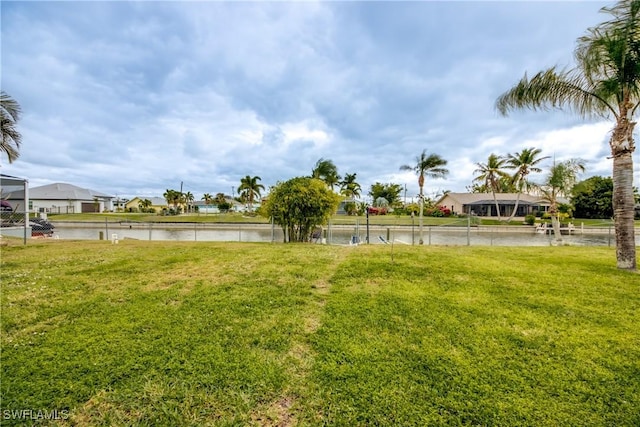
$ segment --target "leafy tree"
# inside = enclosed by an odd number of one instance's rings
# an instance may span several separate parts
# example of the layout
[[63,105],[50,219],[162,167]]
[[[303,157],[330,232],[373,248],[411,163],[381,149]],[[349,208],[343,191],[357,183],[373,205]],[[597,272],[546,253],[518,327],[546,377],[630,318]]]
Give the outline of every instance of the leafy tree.
[[360,184],[356,182],[356,173],[350,174],[346,173],[344,179],[340,182],[341,188],[341,192],[345,197],[350,198],[357,198],[360,196],[361,188]]
[[263,206],[262,212],[283,228],[285,242],[304,242],[310,240],[313,231],[317,226],[325,224],[336,211],[340,201],[340,197],[327,187],[323,181],[314,178],[304,177],[298,177],[278,184],[271,189],[268,199]]
[[432,178],[445,178],[449,171],[445,168],[448,162],[436,154],[427,155],[426,150],[423,151],[415,160],[415,164],[411,165],[401,165],[400,170],[414,171],[418,175],[419,193],[419,203],[420,207],[419,216],[419,244],[422,245],[424,241],[423,238],[423,225],[424,203],[424,195],[423,191],[425,176]]
[[557,70],[556,66],[540,72],[529,79],[527,74],[512,88],[500,96],[496,102],[497,109],[505,116],[510,110],[527,108],[535,110],[553,108],[566,108],[583,117],[609,117],[615,122],[609,143],[613,160],[613,204],[616,238],[617,267],[621,269],[637,270],[634,228],[633,157],[635,149],[633,134],[635,125],[634,116],[640,104],[640,0],[621,0],[612,7],[605,7],[600,10],[610,15],[610,19],[588,30],[586,35],[579,38],[575,51],[576,67],[569,70]]
[[152,202],[148,199],[143,199],[138,202],[138,206],[141,212],[148,212],[150,209],[152,205]]
[[613,192],[613,181],[611,177],[594,176],[580,182],[573,187],[571,200],[574,208],[574,215],[579,218],[611,218],[613,215],[612,196]]
[[258,182],[262,179],[258,176],[252,177],[248,175],[246,177],[241,179],[240,185],[238,188],[238,192],[242,200],[247,203],[250,213],[253,209],[253,204],[256,197],[260,197],[261,191],[265,189],[264,185],[263,185]]
[[333,190],[334,186],[340,182],[341,178],[337,171],[337,167],[335,165],[331,160],[320,158],[316,163],[312,171],[311,177],[322,180],[324,182]]
[[397,206],[400,202],[400,195],[403,190],[402,186],[398,184],[388,183],[385,184],[377,182],[371,185],[370,190],[368,194],[372,197],[374,204],[379,199],[385,199],[390,206]]
[[229,202],[228,202],[226,197],[224,193],[217,193],[215,198],[214,199],[214,203],[215,201],[217,207],[220,212],[225,213],[229,211],[234,206]]
[[512,221],[517,212],[521,194],[531,188],[532,184],[528,179],[528,175],[532,172],[538,173],[543,171],[537,165],[549,156],[540,157],[541,149],[531,147],[523,149],[522,151],[507,155],[505,168],[516,169],[511,180],[516,190],[517,196],[515,205],[512,213],[506,222]]
[[19,150],[21,143],[21,135],[17,129],[16,125],[20,117],[21,111],[20,105],[10,96],[6,92],[2,91],[0,93],[0,130],[2,135],[2,139],[0,145],[0,152],[4,152],[7,156],[9,163],[11,163],[19,157]]
[[210,205],[213,200],[213,196],[211,194],[207,193],[205,193],[202,198],[203,199],[200,199],[204,201],[206,205]]
[[491,190],[493,197],[496,209],[498,220],[499,222],[501,220],[500,211],[500,207],[497,200],[496,194],[500,189],[500,182],[505,179],[509,179],[509,175],[504,170],[507,160],[491,152],[486,163],[476,163],[477,169],[473,172],[479,175],[473,180],[479,182],[487,188]]
[[556,241],[562,242],[560,228],[559,215],[560,209],[558,201],[558,197],[568,196],[576,183],[578,174],[585,171],[584,161],[577,159],[573,159],[553,164],[544,183],[539,187],[544,199],[550,204],[548,213],[551,216],[552,224]]

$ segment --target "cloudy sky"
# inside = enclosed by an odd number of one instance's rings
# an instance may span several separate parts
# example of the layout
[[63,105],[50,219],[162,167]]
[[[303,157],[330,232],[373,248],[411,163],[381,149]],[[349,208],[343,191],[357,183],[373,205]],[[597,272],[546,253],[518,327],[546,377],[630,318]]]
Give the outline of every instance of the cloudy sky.
[[472,181],[477,162],[485,162],[490,153],[510,154],[532,146],[559,160],[575,157],[587,159],[587,175],[611,176],[611,160],[607,159],[610,122],[582,119],[563,112],[517,112],[504,119],[493,109],[496,98],[523,77],[554,65],[571,68],[576,40],[587,28],[607,19],[599,10],[610,3],[597,1],[349,2],[181,2],[161,1],[121,2],[14,2],[1,1],[1,87],[21,104],[24,113],[18,127],[24,136],[20,158],[12,164],[0,157],[1,173],[28,178],[32,187],[57,182],[65,182],[117,196],[160,196],[167,188],[192,192],[198,201],[204,193],[231,193],[244,175],[260,176],[265,187],[296,176],[309,175],[318,158],[332,159],[340,174],[355,173],[366,195],[372,182],[406,184],[408,197],[418,194],[417,177],[398,168],[413,163],[422,150],[440,155],[448,161],[449,177],[425,182],[425,191],[430,197],[444,190],[465,191]]

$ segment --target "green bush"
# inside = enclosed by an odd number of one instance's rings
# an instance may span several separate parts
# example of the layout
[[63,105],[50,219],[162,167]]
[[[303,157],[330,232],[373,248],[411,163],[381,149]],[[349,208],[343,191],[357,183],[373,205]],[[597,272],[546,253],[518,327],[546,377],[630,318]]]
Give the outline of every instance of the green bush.
[[534,225],[536,218],[536,216],[532,214],[530,214],[525,216],[525,223],[528,225]]

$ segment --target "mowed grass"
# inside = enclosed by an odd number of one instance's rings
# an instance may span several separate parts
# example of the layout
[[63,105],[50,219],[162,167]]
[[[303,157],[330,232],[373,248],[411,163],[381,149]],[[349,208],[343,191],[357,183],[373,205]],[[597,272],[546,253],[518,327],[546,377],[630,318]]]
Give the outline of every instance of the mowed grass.
[[122,241],[118,245],[97,241],[41,241],[22,246],[15,242],[1,250],[2,394],[2,425],[31,425],[34,421],[6,417],[9,410],[68,411],[68,420],[45,421],[45,425],[124,425],[173,426],[232,425],[503,425],[558,426],[640,425],[640,275],[616,270],[614,249],[579,247],[422,247],[373,245],[354,247],[307,245]]

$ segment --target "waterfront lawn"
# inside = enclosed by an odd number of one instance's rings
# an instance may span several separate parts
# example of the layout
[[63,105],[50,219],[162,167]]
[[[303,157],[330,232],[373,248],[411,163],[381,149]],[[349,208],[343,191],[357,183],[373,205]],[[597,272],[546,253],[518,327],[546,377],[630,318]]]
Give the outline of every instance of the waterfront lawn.
[[[42,241],[23,246],[12,240],[1,252],[2,411],[27,409],[69,411],[70,420],[59,420],[60,425],[482,425],[640,425],[640,334],[636,318],[640,304],[640,275],[615,270],[615,251],[609,248],[563,247],[417,247],[384,245],[351,247],[304,245],[124,241],[117,245],[96,241]],[[8,419],[6,425],[24,423]]]

